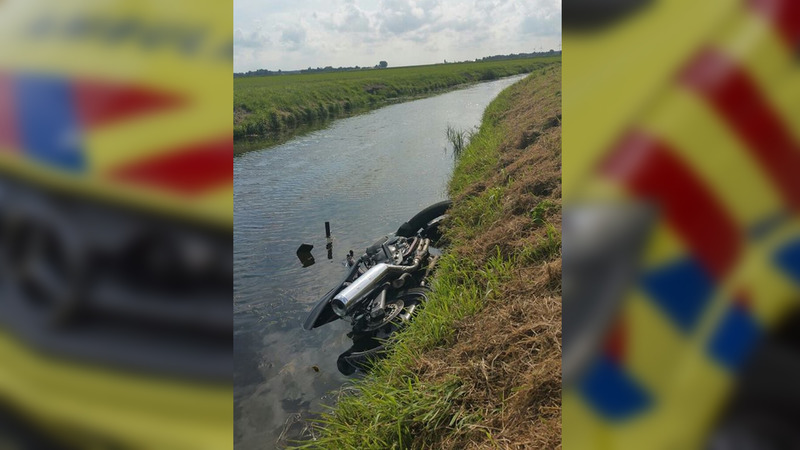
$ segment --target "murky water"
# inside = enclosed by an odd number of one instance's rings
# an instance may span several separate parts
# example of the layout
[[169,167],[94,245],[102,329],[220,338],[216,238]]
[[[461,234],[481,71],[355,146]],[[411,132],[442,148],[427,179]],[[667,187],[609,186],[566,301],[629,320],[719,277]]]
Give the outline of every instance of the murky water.
[[[377,238],[392,231],[424,207],[446,198],[446,187],[453,165],[451,154],[445,152],[447,125],[466,130],[478,125],[484,108],[500,91],[522,77],[515,77],[486,83],[434,97],[386,107],[367,114],[336,121],[332,126],[270,149],[247,153],[234,159],[234,344],[235,348],[234,393],[235,446],[239,449],[273,449],[278,441],[297,437],[304,427],[301,419],[330,400],[326,395],[349,379],[338,372],[335,359],[353,343],[346,336],[348,325],[340,320],[311,331],[302,330],[303,320],[316,303],[344,274],[343,257],[352,248],[358,255]],[[305,268],[295,253],[301,243],[312,244],[315,263]],[[333,259],[327,259],[324,222],[330,221],[333,238]]]

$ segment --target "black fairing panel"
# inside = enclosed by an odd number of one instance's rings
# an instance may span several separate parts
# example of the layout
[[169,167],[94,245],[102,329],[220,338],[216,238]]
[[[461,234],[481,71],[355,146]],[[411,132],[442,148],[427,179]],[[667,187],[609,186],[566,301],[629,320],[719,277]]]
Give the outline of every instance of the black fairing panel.
[[321,299],[309,315],[303,325],[304,329],[309,330],[331,322],[339,318],[333,311],[331,305],[331,300],[339,289],[338,287],[333,289]]
[[331,322],[340,318],[334,312],[330,303],[334,296],[342,289],[342,285],[354,275],[358,267],[358,262],[350,268],[347,274],[337,286],[329,291],[326,295],[322,297],[318,303],[308,316],[303,326],[303,329],[310,330]]

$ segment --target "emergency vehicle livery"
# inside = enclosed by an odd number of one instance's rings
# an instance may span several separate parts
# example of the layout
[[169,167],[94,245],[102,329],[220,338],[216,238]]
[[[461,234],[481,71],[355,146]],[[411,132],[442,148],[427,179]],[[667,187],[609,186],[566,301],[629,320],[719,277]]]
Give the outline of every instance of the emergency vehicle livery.
[[569,118],[564,127],[565,216],[564,221],[564,351],[563,444],[565,449],[670,448],[734,448],[755,443],[755,448],[795,448],[800,440],[794,426],[799,398],[794,394],[800,360],[798,301],[800,297],[800,133],[800,68],[796,54],[800,44],[800,3],[788,0],[719,0],[708,2],[654,2],[610,29],[588,37],[565,35],[564,108]]
[[230,120],[232,57],[232,12],[230,3],[210,4],[180,1],[48,1],[8,0],[0,2],[0,362],[0,417],[13,418],[13,426],[0,427],[0,434],[29,448],[58,445],[101,448],[228,448],[232,446],[232,124]]

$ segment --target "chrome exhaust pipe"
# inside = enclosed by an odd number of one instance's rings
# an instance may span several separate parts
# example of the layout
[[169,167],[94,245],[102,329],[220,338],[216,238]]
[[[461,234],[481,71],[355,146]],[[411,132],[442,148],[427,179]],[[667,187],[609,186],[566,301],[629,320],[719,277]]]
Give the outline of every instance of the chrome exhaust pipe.
[[427,252],[429,244],[429,240],[425,239],[417,249],[413,264],[408,266],[394,265],[383,263],[378,263],[343,289],[335,296],[331,302],[332,310],[340,317],[345,317],[352,309],[356,305],[377,288],[384,284],[391,275],[400,275],[413,272],[420,268],[422,260]]
[[384,283],[392,271],[389,264],[379,263],[374,266],[343,289],[334,297],[331,303],[333,310],[338,316],[343,317],[365,296]]

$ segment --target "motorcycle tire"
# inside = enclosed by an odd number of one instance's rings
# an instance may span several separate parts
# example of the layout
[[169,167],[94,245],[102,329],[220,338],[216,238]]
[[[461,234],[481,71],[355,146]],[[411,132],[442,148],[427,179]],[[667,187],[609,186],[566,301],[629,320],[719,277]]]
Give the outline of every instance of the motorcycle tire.
[[395,234],[398,236],[407,237],[412,237],[420,230],[427,227],[429,223],[438,218],[445,215],[447,210],[451,207],[452,203],[450,200],[445,200],[429,206],[422,210],[400,226]]
[[[357,370],[368,371],[374,362],[385,356],[388,350],[386,339],[377,339],[376,336],[380,330],[376,330],[368,335],[353,336],[354,344],[337,358],[337,367],[341,373],[348,376],[353,374]],[[404,303],[404,309],[416,310],[417,306],[427,301],[430,289],[422,287],[418,287],[405,290],[396,295],[393,300],[401,299]],[[404,328],[414,315],[412,311],[412,316],[405,320],[391,323],[385,326],[393,327],[388,336],[393,336],[396,332]]]

